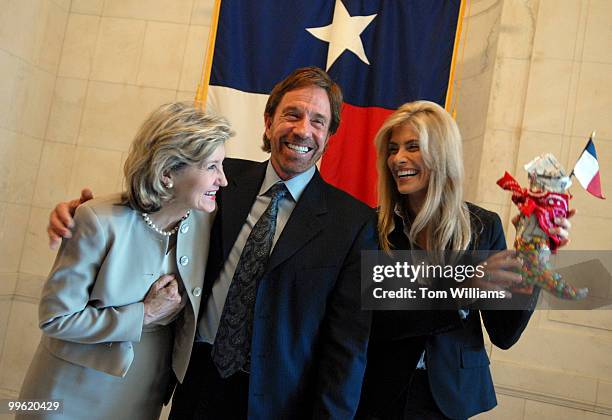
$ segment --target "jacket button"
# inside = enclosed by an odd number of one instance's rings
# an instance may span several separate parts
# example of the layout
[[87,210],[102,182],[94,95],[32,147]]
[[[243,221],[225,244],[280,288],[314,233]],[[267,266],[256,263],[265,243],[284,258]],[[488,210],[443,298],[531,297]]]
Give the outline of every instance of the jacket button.
[[188,264],[189,262],[189,258],[186,256],[181,256],[179,260],[179,263],[183,266],[189,265]]
[[202,289],[199,287],[195,287],[192,291],[193,296],[198,297],[201,295]]
[[180,227],[180,232],[183,234],[187,233],[189,229],[189,225],[185,224]]

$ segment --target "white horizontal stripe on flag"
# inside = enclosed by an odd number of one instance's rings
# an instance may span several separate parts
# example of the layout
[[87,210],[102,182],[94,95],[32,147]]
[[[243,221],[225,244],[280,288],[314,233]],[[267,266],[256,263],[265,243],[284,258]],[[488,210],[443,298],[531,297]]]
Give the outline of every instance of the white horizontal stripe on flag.
[[262,137],[265,130],[264,117],[265,104],[269,95],[249,93],[230,88],[211,85],[208,89],[207,102],[206,107],[207,111],[227,118],[236,134],[226,144],[226,156],[231,157],[261,161],[268,160],[269,154],[261,151]]
[[589,152],[585,150],[577,162],[574,169],[574,174],[582,186],[586,189],[593,178],[597,174],[599,170],[598,162]]

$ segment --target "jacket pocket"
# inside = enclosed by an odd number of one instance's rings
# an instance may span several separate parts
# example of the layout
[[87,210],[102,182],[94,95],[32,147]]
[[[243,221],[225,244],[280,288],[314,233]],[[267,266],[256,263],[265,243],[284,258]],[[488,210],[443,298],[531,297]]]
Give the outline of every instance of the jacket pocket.
[[461,367],[466,369],[484,367],[488,366],[490,362],[484,347],[462,347],[461,352]]
[[124,377],[127,373],[134,359],[134,354],[132,342],[121,342],[89,344],[75,343],[49,337],[43,335],[42,342],[45,347],[50,353],[59,358],[68,362],[87,368],[93,369],[119,377]]

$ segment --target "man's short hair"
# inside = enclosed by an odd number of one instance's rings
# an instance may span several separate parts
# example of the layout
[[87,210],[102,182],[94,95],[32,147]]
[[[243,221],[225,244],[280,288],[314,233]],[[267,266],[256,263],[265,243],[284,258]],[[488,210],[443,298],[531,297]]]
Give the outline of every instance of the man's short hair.
[[[337,131],[340,121],[341,108],[343,99],[341,90],[338,84],[333,81],[326,72],[317,67],[306,67],[295,70],[286,78],[275,85],[270,94],[265,109],[265,114],[271,118],[273,117],[277,107],[286,93],[301,88],[311,86],[316,86],[325,90],[329,99],[331,114],[331,121],[329,127],[328,134],[331,135]],[[264,132],[262,149],[266,152],[271,152],[270,140]]]

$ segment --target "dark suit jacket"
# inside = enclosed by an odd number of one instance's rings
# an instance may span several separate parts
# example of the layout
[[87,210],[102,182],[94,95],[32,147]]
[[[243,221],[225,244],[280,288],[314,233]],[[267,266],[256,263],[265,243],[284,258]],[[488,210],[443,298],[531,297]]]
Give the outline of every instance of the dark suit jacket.
[[[323,181],[317,171],[298,201],[271,254],[268,266],[259,284],[255,303],[248,405],[249,418],[351,418],[357,409],[365,366],[367,344],[370,330],[371,314],[360,309],[360,250],[376,249],[375,216],[373,210]],[[211,234],[212,241],[202,302],[206,301],[254,202],[265,174],[266,164],[226,158],[224,165],[230,184],[218,194],[219,208]]]
[[[368,365],[360,409],[364,413],[381,413],[399,398],[408,385],[422,351],[426,349],[426,364],[432,396],[442,413],[451,418],[466,418],[494,407],[497,403],[489,366],[489,360],[485,350],[481,326],[481,316],[492,343],[503,349],[507,349],[517,342],[533,312],[529,310],[489,310],[485,311],[471,310],[467,318],[461,321],[457,311],[374,311],[372,333],[368,358]],[[474,205],[468,204],[476,240],[469,247],[473,250],[503,250],[507,247],[499,215]],[[397,218],[396,227],[390,238],[395,249],[409,249],[410,245],[402,230],[401,219]],[[537,290],[529,299],[537,301]]]

